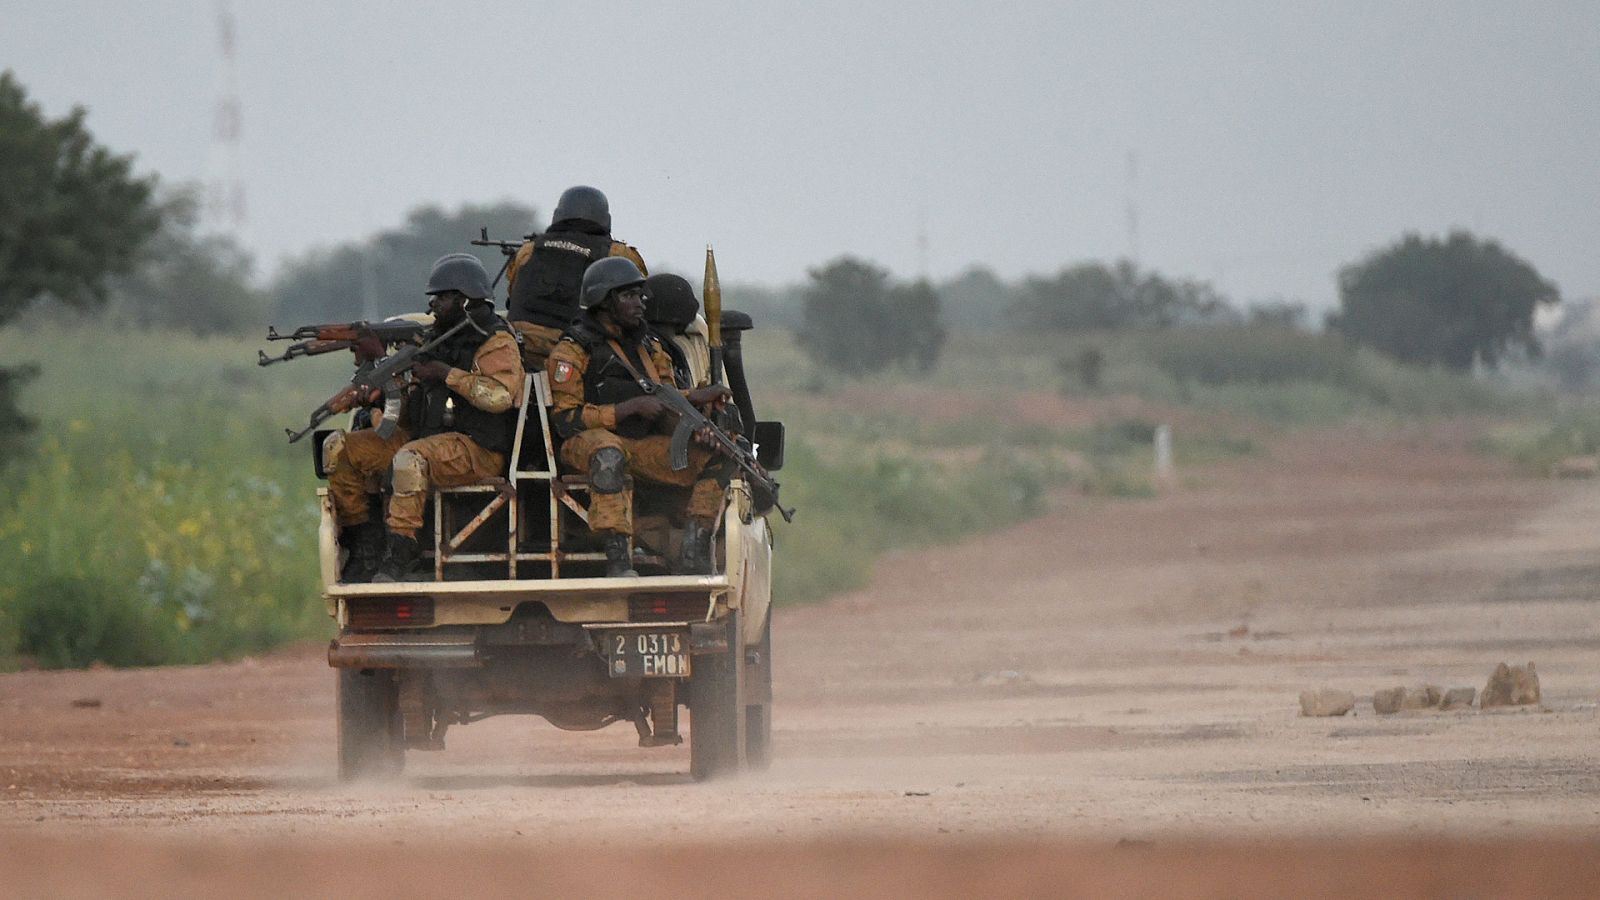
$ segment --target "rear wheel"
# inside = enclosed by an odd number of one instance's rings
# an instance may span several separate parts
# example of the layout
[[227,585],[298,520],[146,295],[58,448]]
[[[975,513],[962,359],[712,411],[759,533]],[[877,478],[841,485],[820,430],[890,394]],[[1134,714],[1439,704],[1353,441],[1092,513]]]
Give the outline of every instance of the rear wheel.
[[736,611],[724,621],[729,646],[724,651],[694,657],[692,674],[689,680],[690,742],[691,773],[696,781],[736,773],[742,766],[745,743],[745,711],[742,699],[743,650],[739,627],[739,617]]
[[403,726],[398,701],[398,681],[394,670],[341,668],[337,670],[338,700],[338,759],[340,780],[345,782],[397,776],[404,770]]
[[764,771],[770,766],[772,731],[772,672],[771,649],[771,619],[770,612],[759,643],[752,651],[747,665],[746,690],[746,761],[750,769]]

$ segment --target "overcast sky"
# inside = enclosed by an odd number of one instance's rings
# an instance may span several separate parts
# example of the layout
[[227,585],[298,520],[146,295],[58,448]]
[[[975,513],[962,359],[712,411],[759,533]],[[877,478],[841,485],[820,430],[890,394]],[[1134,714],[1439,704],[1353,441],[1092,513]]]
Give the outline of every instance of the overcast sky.
[[[1086,259],[1131,255],[1168,274],[1204,278],[1241,300],[1279,296],[1330,306],[1337,267],[1408,230],[1472,229],[1505,242],[1574,296],[1600,296],[1600,2],[1443,3],[819,2],[780,5],[743,2],[406,4],[282,0],[235,3],[247,238],[268,273],[284,256],[395,225],[414,204],[518,199],[547,212],[565,186],[590,182],[611,196],[616,235],[639,246],[648,261],[697,272],[705,243],[715,243],[724,280],[788,281],[841,252],[859,253],[909,277],[920,269],[919,233],[926,233],[928,273],[938,279],[979,263],[1010,277]],[[217,169],[211,114],[221,91],[215,3],[199,0],[116,2],[1,0],[0,67],[9,67],[51,114],[84,104],[96,136],[169,180],[205,179]]]

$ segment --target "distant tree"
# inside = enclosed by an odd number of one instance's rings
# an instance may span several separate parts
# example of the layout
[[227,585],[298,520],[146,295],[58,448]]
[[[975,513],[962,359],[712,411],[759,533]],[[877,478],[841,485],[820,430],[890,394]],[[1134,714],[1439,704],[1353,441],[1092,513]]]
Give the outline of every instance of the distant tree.
[[751,315],[757,328],[769,328],[776,327],[795,328],[801,324],[802,295],[803,289],[800,285],[788,285],[773,287],[750,283],[723,283],[723,300],[725,308],[738,310]]
[[1563,302],[1560,313],[1547,332],[1541,366],[1553,375],[1560,386],[1569,390],[1587,390],[1600,383],[1600,300],[1587,298],[1574,301],[1569,299]]
[[168,197],[162,205],[162,226],[140,255],[140,263],[134,272],[112,282],[108,316],[136,327],[180,329],[198,334],[236,333],[259,328],[266,320],[268,301],[265,294],[251,285],[252,258],[230,237],[198,234],[198,198],[195,190],[187,188]]
[[1224,298],[1206,283],[1186,280],[1171,281],[1155,273],[1142,271],[1126,260],[1110,265],[1097,262],[1082,263],[1064,269],[1052,277],[1029,277],[1019,286],[1008,312],[1015,324],[1026,329],[1059,330],[1091,330],[1139,327],[1162,327],[1228,319],[1234,315]]
[[1559,290],[1528,263],[1491,240],[1481,240],[1459,230],[1441,240],[1412,233],[1339,272],[1340,310],[1328,318],[1329,329],[1405,362],[1466,370],[1478,362],[1494,368],[1510,348],[1518,348],[1536,357],[1541,348],[1533,327],[1536,308],[1560,302]]
[[985,330],[1002,328],[1005,324],[1006,311],[1014,299],[1013,288],[991,270],[980,266],[972,266],[955,277],[935,286],[939,296],[945,321],[956,327]]
[[434,205],[412,209],[401,228],[380,232],[366,240],[316,250],[286,265],[270,287],[274,319],[278,324],[360,319],[370,295],[379,317],[425,309],[422,291],[431,262],[447,252],[475,252],[492,274],[498,272],[505,258],[495,248],[472,247],[468,242],[486,225],[492,238],[515,240],[535,229],[536,210],[512,201],[489,205],[467,205],[450,212]]
[[849,375],[867,374],[885,369],[891,361],[879,339],[888,331],[887,311],[889,272],[863,260],[846,256],[808,272],[810,282],[802,296],[802,327],[797,339],[800,346],[815,362]]
[[[80,106],[61,119],[48,119],[9,70],[0,73],[0,325],[13,319],[37,301],[44,300],[76,308],[90,308],[105,302],[108,280],[133,269],[140,248],[159,226],[160,214],[151,199],[155,179],[133,177],[131,156],[120,156],[97,144],[84,125],[86,113]],[[13,444],[31,425],[15,406],[16,389],[26,372],[0,370],[0,434]]]
[[802,323],[797,339],[803,351],[816,362],[837,372],[854,376],[874,373],[900,363],[922,372],[935,366],[944,338],[938,295],[925,280],[911,285],[894,285],[887,270],[847,255],[809,272],[810,282],[802,293]]
[[926,279],[919,279],[913,283],[891,287],[887,297],[888,315],[893,331],[885,337],[892,347],[898,344],[898,351],[892,355],[918,373],[932,372],[936,365],[947,335],[941,320],[941,298]]
[[1246,322],[1252,325],[1305,330],[1310,321],[1308,310],[1303,303],[1277,299],[1252,303],[1246,309],[1245,318]]

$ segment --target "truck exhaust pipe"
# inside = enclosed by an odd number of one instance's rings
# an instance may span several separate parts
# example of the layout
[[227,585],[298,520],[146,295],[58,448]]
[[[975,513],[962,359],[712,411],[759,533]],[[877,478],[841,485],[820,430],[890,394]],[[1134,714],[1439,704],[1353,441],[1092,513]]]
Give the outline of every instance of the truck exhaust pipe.
[[483,660],[475,642],[470,635],[382,634],[344,635],[330,642],[328,653],[329,665],[336,668],[382,669],[422,668],[473,668],[483,666]]

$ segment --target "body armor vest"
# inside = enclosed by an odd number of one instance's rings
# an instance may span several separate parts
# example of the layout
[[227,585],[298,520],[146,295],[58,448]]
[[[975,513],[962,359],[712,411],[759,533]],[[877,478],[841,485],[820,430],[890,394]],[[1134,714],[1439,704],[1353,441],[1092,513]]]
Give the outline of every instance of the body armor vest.
[[[644,395],[645,391],[619,358],[603,328],[587,315],[568,328],[567,335],[582,347],[588,356],[588,362],[584,375],[585,403],[597,405],[608,405]],[[629,354],[628,363],[642,376],[647,377],[652,364],[647,364],[642,356],[650,352],[655,338],[643,333],[638,339],[631,339],[625,335],[615,341]],[[653,423],[640,417],[631,417],[616,423],[615,432],[621,437],[638,438],[650,433]]]
[[[480,410],[441,382],[418,384],[408,402],[410,433],[416,438],[447,432],[463,433],[486,450],[504,454],[512,449],[517,411],[514,407],[498,414]],[[491,334],[511,332],[510,326],[484,306],[469,314],[488,335],[468,327],[428,353],[426,357],[469,372],[473,370],[476,353]]]
[[584,272],[591,263],[609,256],[614,242],[609,235],[554,229],[532,237],[534,248],[517,274],[508,303],[509,318],[515,321],[525,321],[560,329],[566,328],[579,313],[579,292]]

